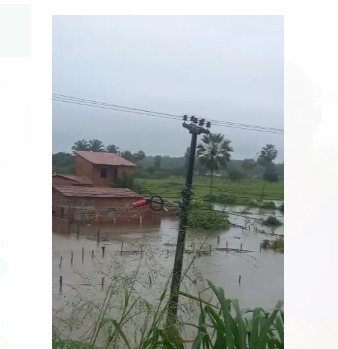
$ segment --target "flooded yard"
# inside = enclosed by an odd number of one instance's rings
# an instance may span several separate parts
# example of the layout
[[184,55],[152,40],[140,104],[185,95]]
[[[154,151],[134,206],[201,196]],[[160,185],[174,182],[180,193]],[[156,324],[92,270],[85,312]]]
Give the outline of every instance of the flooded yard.
[[[114,317],[119,312],[125,290],[132,288],[132,294],[151,304],[156,303],[167,288],[174,259],[178,222],[174,219],[162,219],[161,226],[157,228],[107,226],[100,229],[100,243],[96,241],[97,227],[86,227],[79,236],[53,234],[53,308],[54,326],[67,336],[78,339],[91,329],[93,319],[109,290],[113,290],[112,304],[115,309],[111,313]],[[235,224],[227,231],[207,232],[187,231],[186,246],[187,252],[200,250],[207,252],[197,256],[193,253],[186,253],[184,257],[184,270],[188,270],[181,289],[186,292],[196,295],[206,287],[206,279],[210,279],[215,285],[224,288],[226,298],[238,298],[242,309],[260,306],[267,309],[273,308],[277,301],[284,298],[283,290],[284,254],[278,251],[259,249],[263,240],[277,238],[270,233],[281,235],[285,232],[283,225],[273,228],[261,225],[261,220],[273,215],[283,223],[283,214],[278,210],[251,208],[247,210],[242,206],[227,207],[227,211],[232,213],[229,217],[231,223]],[[181,312],[182,319],[196,319],[196,314],[193,308],[189,308],[189,302],[181,297],[180,301],[186,305]],[[227,247],[231,249],[242,249],[250,252],[241,253],[234,251],[222,251],[217,249]],[[222,210],[223,206],[215,205],[215,209]],[[62,286],[60,289],[60,277],[62,277]]]

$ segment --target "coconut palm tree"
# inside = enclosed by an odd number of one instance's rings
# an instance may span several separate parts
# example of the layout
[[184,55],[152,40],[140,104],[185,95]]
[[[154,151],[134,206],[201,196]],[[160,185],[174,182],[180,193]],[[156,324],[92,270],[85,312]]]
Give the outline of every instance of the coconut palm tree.
[[76,141],[72,147],[72,150],[79,151],[85,151],[89,149],[89,145],[87,141],[83,139],[81,140]]
[[111,153],[118,154],[120,153],[119,148],[113,144],[111,144],[106,147],[106,151]]
[[210,172],[211,177],[210,188],[210,196],[212,193],[213,177],[214,171],[219,169],[221,167],[226,167],[226,163],[230,161],[231,156],[230,152],[234,149],[230,146],[231,140],[224,139],[224,135],[220,134],[210,134],[208,135],[204,135],[201,140],[203,142],[197,146],[197,155],[202,166],[206,167]]
[[103,141],[101,141],[97,139],[93,139],[89,141],[89,150],[96,152],[99,152],[104,151],[104,146],[102,142]]

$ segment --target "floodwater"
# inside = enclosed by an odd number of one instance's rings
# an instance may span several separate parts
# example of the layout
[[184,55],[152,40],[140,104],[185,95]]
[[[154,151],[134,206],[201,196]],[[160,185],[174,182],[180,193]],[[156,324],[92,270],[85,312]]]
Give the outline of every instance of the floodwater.
[[[126,227],[107,226],[100,229],[100,243],[96,241],[97,227],[88,227],[78,236],[53,234],[53,307],[54,325],[65,335],[75,339],[83,338],[86,329],[90,332],[90,321],[107,294],[109,286],[114,294],[113,301],[115,307],[111,314],[117,316],[119,307],[122,304],[125,290],[132,289],[132,295],[152,304],[157,303],[164,290],[168,289],[168,282],[173,265],[177,233],[178,221],[173,219],[162,219],[161,226],[156,228]],[[211,280],[216,286],[224,288],[226,298],[238,298],[241,308],[249,308],[260,306],[266,309],[272,309],[277,301],[284,298],[283,289],[284,257],[283,253],[271,250],[260,250],[260,244],[265,239],[274,240],[276,236],[266,235],[256,230],[263,230],[267,233],[284,234],[284,227],[271,228],[261,225],[260,220],[274,214],[283,223],[283,214],[278,210],[251,208],[247,211],[241,206],[227,207],[227,211],[234,212],[229,217],[231,222],[239,226],[233,226],[229,230],[205,233],[188,230],[186,238],[186,249],[192,251],[211,251],[210,255],[201,255],[197,257],[193,253],[184,255],[184,270],[188,269],[181,290],[196,295],[207,286],[206,279]],[[181,314],[183,320],[196,319],[196,314],[189,304],[190,300],[181,299],[187,310]],[[251,251],[246,253],[230,252],[217,250],[226,247]],[[79,310],[87,309],[87,318]],[[215,209],[222,210],[223,206],[215,204]],[[60,276],[62,276],[62,288],[60,288]],[[122,241],[124,252],[121,254]]]

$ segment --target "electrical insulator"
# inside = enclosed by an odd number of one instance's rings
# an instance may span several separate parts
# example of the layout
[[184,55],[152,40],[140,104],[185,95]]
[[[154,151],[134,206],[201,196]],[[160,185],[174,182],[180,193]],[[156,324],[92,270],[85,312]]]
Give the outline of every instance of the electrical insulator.
[[188,116],[186,115],[184,115],[183,118],[184,121],[187,121]]
[[206,123],[206,127],[209,128],[211,127],[211,123],[209,121]]
[[199,126],[203,126],[205,121],[204,119],[200,119],[199,124]]

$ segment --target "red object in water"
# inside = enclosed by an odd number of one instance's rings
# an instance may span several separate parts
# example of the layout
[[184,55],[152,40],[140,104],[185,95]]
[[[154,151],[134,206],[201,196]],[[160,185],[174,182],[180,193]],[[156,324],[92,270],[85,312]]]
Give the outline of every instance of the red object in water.
[[133,203],[132,204],[133,208],[141,207],[146,205],[151,201],[148,199],[141,199],[143,200],[139,200]]

